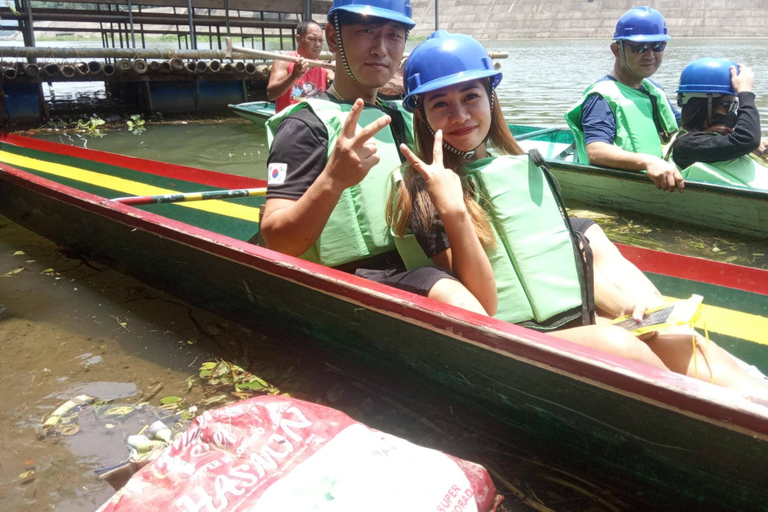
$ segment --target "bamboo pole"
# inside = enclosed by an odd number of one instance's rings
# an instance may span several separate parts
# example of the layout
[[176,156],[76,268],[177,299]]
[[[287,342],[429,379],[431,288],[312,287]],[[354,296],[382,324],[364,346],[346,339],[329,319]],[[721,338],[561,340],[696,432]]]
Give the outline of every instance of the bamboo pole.
[[225,50],[183,50],[128,48],[64,48],[42,47],[19,47],[1,46],[0,51],[0,57],[15,57],[59,59],[71,58],[84,59],[103,58],[126,59],[143,59],[147,60],[156,59],[165,60],[174,58],[199,60],[204,59],[208,60],[213,59],[223,60],[230,58],[242,59],[251,58],[237,53],[231,57],[227,57]]
[[[297,57],[273,52],[269,52],[233,46],[231,38],[226,38],[226,42],[227,48],[226,53],[229,58],[235,54],[245,55],[262,59],[268,59],[285,61],[295,63],[301,58]],[[306,62],[311,66],[320,67],[333,70],[335,66],[328,62],[315,60],[303,59]]]
[[[72,58],[89,59],[96,58],[133,59],[138,58],[145,59],[160,59],[165,60],[173,58],[201,60],[199,59],[241,59],[256,58],[268,60],[282,60],[295,63],[297,57],[274,52],[266,52],[233,46],[230,54],[223,50],[168,50],[135,48],[64,48],[42,47],[15,47],[5,46],[0,48],[0,57],[51,58],[57,59]],[[307,61],[313,64],[329,68],[333,67],[327,62],[322,61],[335,58],[331,53],[324,52],[317,61]],[[508,58],[508,52],[502,52],[490,51],[489,56],[493,59],[503,59]]]

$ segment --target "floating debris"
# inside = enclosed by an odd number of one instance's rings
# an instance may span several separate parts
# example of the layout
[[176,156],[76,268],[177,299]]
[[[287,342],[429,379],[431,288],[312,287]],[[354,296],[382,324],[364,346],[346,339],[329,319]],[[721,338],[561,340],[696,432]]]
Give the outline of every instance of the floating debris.
[[52,415],[43,423],[43,433],[47,434],[55,427],[59,424],[63,416],[64,416],[73,409],[87,404],[93,402],[96,398],[86,395],[80,395],[68,401],[56,409]]

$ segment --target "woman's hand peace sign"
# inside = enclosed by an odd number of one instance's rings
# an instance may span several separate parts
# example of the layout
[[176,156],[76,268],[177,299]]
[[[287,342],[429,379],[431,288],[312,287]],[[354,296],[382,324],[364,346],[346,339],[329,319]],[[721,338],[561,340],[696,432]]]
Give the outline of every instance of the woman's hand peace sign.
[[463,197],[463,192],[460,177],[453,171],[444,167],[443,162],[443,139],[442,130],[438,130],[435,135],[432,164],[428,166],[404,144],[400,144],[400,150],[412,166],[424,179],[428,193],[437,212],[444,221],[447,216],[463,214],[467,212]]
[[341,190],[348,188],[361,182],[372,168],[381,160],[376,154],[377,150],[375,142],[372,137],[391,122],[391,117],[383,116],[365,127],[358,132],[358,122],[365,103],[359,98],[351,108],[340,134],[336,141],[334,149],[326,165],[326,171],[335,184],[339,185]]

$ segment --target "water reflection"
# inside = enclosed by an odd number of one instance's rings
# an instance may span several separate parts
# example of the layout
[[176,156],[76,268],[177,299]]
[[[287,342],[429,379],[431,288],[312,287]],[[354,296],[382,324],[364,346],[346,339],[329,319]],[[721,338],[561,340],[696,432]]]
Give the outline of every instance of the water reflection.
[[[541,125],[565,125],[563,114],[579,100],[584,90],[592,83],[612,70],[614,61],[610,48],[610,40],[561,40],[482,42],[490,50],[507,51],[510,58],[501,60],[504,77],[497,91],[506,117],[511,123]],[[768,48],[768,39],[677,39],[673,37],[664,53],[663,62],[653,79],[665,89],[669,98],[675,103],[677,86],[682,69],[693,60],[708,56],[726,58],[751,67],[755,73],[754,91],[758,108],[767,113],[761,120],[764,135],[768,133],[768,63],[765,59],[765,52]]]

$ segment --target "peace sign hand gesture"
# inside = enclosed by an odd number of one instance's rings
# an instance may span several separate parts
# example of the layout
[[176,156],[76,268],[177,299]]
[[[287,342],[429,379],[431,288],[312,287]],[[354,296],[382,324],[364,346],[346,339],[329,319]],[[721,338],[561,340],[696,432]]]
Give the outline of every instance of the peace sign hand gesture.
[[391,118],[387,116],[381,117],[358,132],[358,123],[364,104],[363,99],[357,99],[350,111],[327,164],[326,171],[334,184],[342,189],[346,189],[359,183],[364,179],[372,167],[379,163],[380,159],[376,154],[377,150],[375,142],[371,138],[391,122]]
[[427,165],[420,159],[404,144],[400,144],[400,150],[412,166],[424,179],[430,199],[441,218],[445,221],[446,217],[466,214],[467,210],[463,198],[463,191],[460,177],[453,171],[444,167],[443,162],[443,137],[442,130],[438,130],[435,134],[435,139],[433,151],[433,161],[431,165]]

